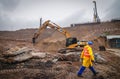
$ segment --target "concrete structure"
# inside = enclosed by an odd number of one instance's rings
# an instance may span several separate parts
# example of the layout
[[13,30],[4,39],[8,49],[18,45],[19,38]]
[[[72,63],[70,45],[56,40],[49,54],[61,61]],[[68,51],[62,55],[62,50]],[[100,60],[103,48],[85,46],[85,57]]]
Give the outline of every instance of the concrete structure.
[[120,48],[120,35],[108,35],[107,37],[108,45],[112,48]]

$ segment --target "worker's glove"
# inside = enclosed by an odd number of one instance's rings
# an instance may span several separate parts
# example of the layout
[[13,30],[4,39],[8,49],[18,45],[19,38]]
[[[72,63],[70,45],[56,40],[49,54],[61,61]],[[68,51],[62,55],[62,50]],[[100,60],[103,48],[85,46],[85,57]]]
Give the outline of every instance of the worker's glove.
[[93,60],[90,61],[96,65],[98,64]]
[[96,61],[92,60],[90,61],[94,63]]

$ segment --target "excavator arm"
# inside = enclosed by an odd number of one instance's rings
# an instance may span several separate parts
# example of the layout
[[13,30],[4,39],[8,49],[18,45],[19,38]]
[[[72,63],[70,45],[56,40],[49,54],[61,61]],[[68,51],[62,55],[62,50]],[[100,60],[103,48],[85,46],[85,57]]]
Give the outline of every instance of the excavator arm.
[[58,31],[63,34],[66,38],[70,38],[71,37],[69,32],[65,30],[58,25],[54,23],[53,24],[50,20],[46,20],[48,21],[45,21],[39,29],[38,32],[34,33],[34,35],[32,39],[33,45],[36,41],[36,40],[43,31],[48,27],[49,27]]
[[[62,28],[58,25],[54,23],[53,23],[49,20],[47,20],[47,22],[46,20],[38,30],[35,34],[34,32],[34,35],[32,39],[33,44],[37,43],[36,42],[36,40],[43,31],[48,27],[49,27],[56,30],[61,33],[66,37],[66,48],[69,49],[73,49],[73,50],[78,46],[82,46],[83,45],[84,46],[85,45],[84,42],[82,42],[78,41],[76,37],[71,37],[70,33],[64,29]],[[61,52],[63,52],[63,50],[58,51]],[[86,43],[86,42],[85,41],[85,43]],[[66,49],[65,50],[66,52]]]

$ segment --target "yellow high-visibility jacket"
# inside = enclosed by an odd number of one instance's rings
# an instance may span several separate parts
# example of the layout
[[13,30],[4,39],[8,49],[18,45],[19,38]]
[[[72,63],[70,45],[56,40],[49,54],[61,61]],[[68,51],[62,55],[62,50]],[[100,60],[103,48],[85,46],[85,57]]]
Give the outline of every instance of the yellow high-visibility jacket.
[[82,57],[83,61],[82,65],[85,67],[89,67],[93,65],[92,62],[93,60],[94,62],[94,57],[92,49],[89,45],[86,45],[83,50],[80,57],[81,59]]

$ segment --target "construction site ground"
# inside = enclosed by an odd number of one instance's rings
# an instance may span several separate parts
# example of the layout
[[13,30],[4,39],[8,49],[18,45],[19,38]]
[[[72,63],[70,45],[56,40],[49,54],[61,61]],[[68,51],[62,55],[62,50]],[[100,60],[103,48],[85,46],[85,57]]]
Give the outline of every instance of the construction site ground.
[[[79,54],[74,56],[71,56],[71,55],[65,58],[63,55],[57,52],[60,49],[65,48],[65,37],[61,34],[58,32],[51,29],[46,29],[45,31],[47,32],[42,33],[38,40],[37,41],[36,45],[33,45],[31,41],[33,34],[36,30],[37,29],[25,29],[14,31],[1,31],[0,34],[0,56],[5,53],[7,53],[4,51],[11,49],[11,48],[15,49],[17,47],[19,48],[26,47],[34,51],[35,52],[47,53],[45,57],[43,58],[32,58],[26,61],[19,63],[15,63],[9,64],[0,62],[0,79],[119,79],[120,77],[120,50],[119,48],[115,49],[116,48],[111,48],[107,46],[105,40],[104,42],[104,38],[100,38],[101,35],[109,34],[110,35],[120,35],[120,22],[105,22],[105,23],[90,25],[84,25],[72,27],[68,27],[64,29],[66,29],[70,32],[72,36],[76,37],[80,40],[92,40],[94,43],[93,51],[101,56],[104,60],[105,61],[101,62],[94,63],[95,70],[99,72],[99,73],[97,76],[93,76],[92,72],[89,69],[89,68],[86,69],[83,74],[83,78],[79,77],[77,77],[77,73],[81,65],[81,62],[79,58]],[[99,46],[101,46],[102,45],[106,47],[106,51],[99,51]],[[60,58],[57,60],[55,60],[55,58]],[[81,53],[79,52],[72,52],[75,53]]]

